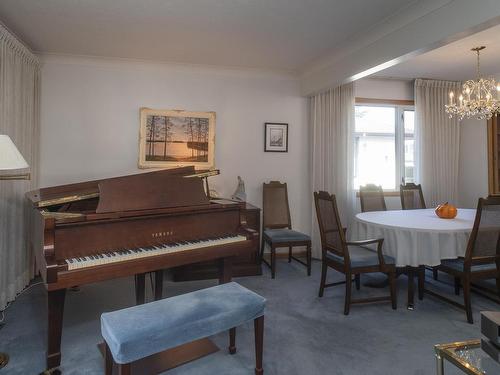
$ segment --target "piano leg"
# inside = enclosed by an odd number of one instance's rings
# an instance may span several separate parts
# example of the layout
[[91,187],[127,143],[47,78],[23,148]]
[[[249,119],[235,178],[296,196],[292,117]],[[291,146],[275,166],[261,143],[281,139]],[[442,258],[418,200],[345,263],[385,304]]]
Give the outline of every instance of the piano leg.
[[219,284],[221,284],[231,282],[232,276],[232,259],[230,258],[224,258],[219,261]]
[[135,275],[135,289],[136,301],[136,305],[144,304],[145,302],[145,274],[143,273],[144,274],[139,274]]
[[62,329],[64,306],[66,291],[66,289],[60,289],[62,290],[48,291],[48,341],[47,364],[47,369],[51,369],[59,367],[61,362],[61,343]]
[[163,270],[157,270],[159,271],[155,271],[155,287],[154,289],[155,293],[155,297],[154,295],[155,300],[159,300],[162,299],[163,283]]

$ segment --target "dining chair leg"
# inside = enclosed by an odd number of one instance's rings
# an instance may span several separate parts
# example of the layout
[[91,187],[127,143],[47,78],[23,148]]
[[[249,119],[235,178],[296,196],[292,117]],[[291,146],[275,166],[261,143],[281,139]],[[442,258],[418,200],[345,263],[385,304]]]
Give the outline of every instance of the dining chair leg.
[[236,328],[234,327],[229,330],[229,334],[230,342],[228,350],[231,355],[236,353],[236,348],[235,344],[236,336]]
[[414,268],[410,266],[408,267],[407,267],[408,287],[408,296],[407,305],[408,309],[413,310],[414,306]]
[[345,294],[345,298],[344,315],[348,315],[350,310],[351,296],[352,281],[352,277],[351,273],[347,273],[345,274],[346,280],[346,284],[345,282],[346,287]]
[[289,263],[291,263],[292,259],[292,246],[289,246],[288,262]]
[[389,272],[388,275],[390,290],[390,295],[391,299],[392,309],[396,310],[397,308],[397,301],[396,282],[395,272]]
[[470,280],[468,276],[464,277],[462,281],[462,285],[464,297],[464,302],[467,318],[468,323],[473,324],[472,308],[471,305]]
[[454,279],[455,295],[459,295],[460,293],[460,279],[459,277],[455,277]]
[[322,261],[322,271],[321,276],[319,293],[319,297],[323,297],[323,295],[325,287],[327,273],[327,269],[328,267],[326,263],[327,262]]
[[418,267],[418,294],[419,300],[423,300],[424,296],[425,282],[425,266],[422,265]]
[[272,279],[275,279],[276,267],[276,250],[274,246],[272,244],[271,249],[271,267]]
[[255,373],[257,375],[263,375],[263,346],[264,324],[264,315],[254,320],[255,347],[256,362]]
[[496,280],[497,294],[500,298],[500,277],[497,277]]
[[259,263],[262,264],[263,258],[264,257],[265,243],[264,239],[262,239],[261,244],[260,254],[259,259]]
[[355,276],[355,280],[356,290],[360,290],[361,281],[360,278],[360,274],[356,274]]
[[311,244],[308,244],[306,249],[307,261],[307,275],[309,276],[311,275],[312,257],[312,253]]

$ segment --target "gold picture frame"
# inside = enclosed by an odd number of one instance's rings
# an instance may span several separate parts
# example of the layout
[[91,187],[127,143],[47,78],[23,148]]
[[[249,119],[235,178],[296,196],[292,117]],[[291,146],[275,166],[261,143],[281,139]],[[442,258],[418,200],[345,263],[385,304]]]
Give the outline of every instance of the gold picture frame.
[[211,169],[215,167],[215,112],[200,112],[177,110],[159,110],[147,108],[140,108],[139,157],[138,168],[167,168],[193,165],[197,169]]

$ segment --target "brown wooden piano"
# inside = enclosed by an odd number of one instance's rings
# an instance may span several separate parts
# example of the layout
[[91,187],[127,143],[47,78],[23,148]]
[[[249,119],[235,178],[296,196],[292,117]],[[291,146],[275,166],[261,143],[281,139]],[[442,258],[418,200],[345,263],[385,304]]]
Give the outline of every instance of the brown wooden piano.
[[258,248],[258,232],[247,227],[244,214],[245,208],[243,204],[221,200],[210,200],[205,193],[202,182],[192,167],[186,167],[40,189],[26,194],[33,206],[33,232],[31,242],[36,259],[37,268],[45,282],[48,293],[48,336],[47,369],[57,368],[61,361],[61,339],[65,294],[67,288],[122,277],[135,276],[136,296],[137,303],[144,303],[145,274],[151,272],[155,274],[155,299],[161,298],[163,277],[162,270],[202,262],[215,261],[219,267],[219,282],[228,282],[231,278],[232,260],[236,257],[246,257]]

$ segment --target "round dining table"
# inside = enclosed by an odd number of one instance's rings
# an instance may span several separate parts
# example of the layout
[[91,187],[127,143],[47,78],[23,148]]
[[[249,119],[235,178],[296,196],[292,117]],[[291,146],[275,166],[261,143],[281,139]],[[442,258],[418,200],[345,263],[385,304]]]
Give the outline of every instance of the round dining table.
[[[360,240],[376,238],[383,238],[383,253],[392,256],[395,260],[397,267],[403,267],[407,269],[409,282],[408,293],[408,307],[413,308],[413,272],[420,269],[423,275],[425,266],[436,266],[440,264],[442,259],[454,259],[465,255],[468,239],[472,229],[476,213],[476,209],[458,209],[458,215],[453,219],[442,219],[435,214],[434,209],[417,209],[413,210],[398,210],[365,212],[357,214],[348,237],[353,240]],[[423,280],[419,279],[422,284],[419,288],[419,298],[423,297]]]

